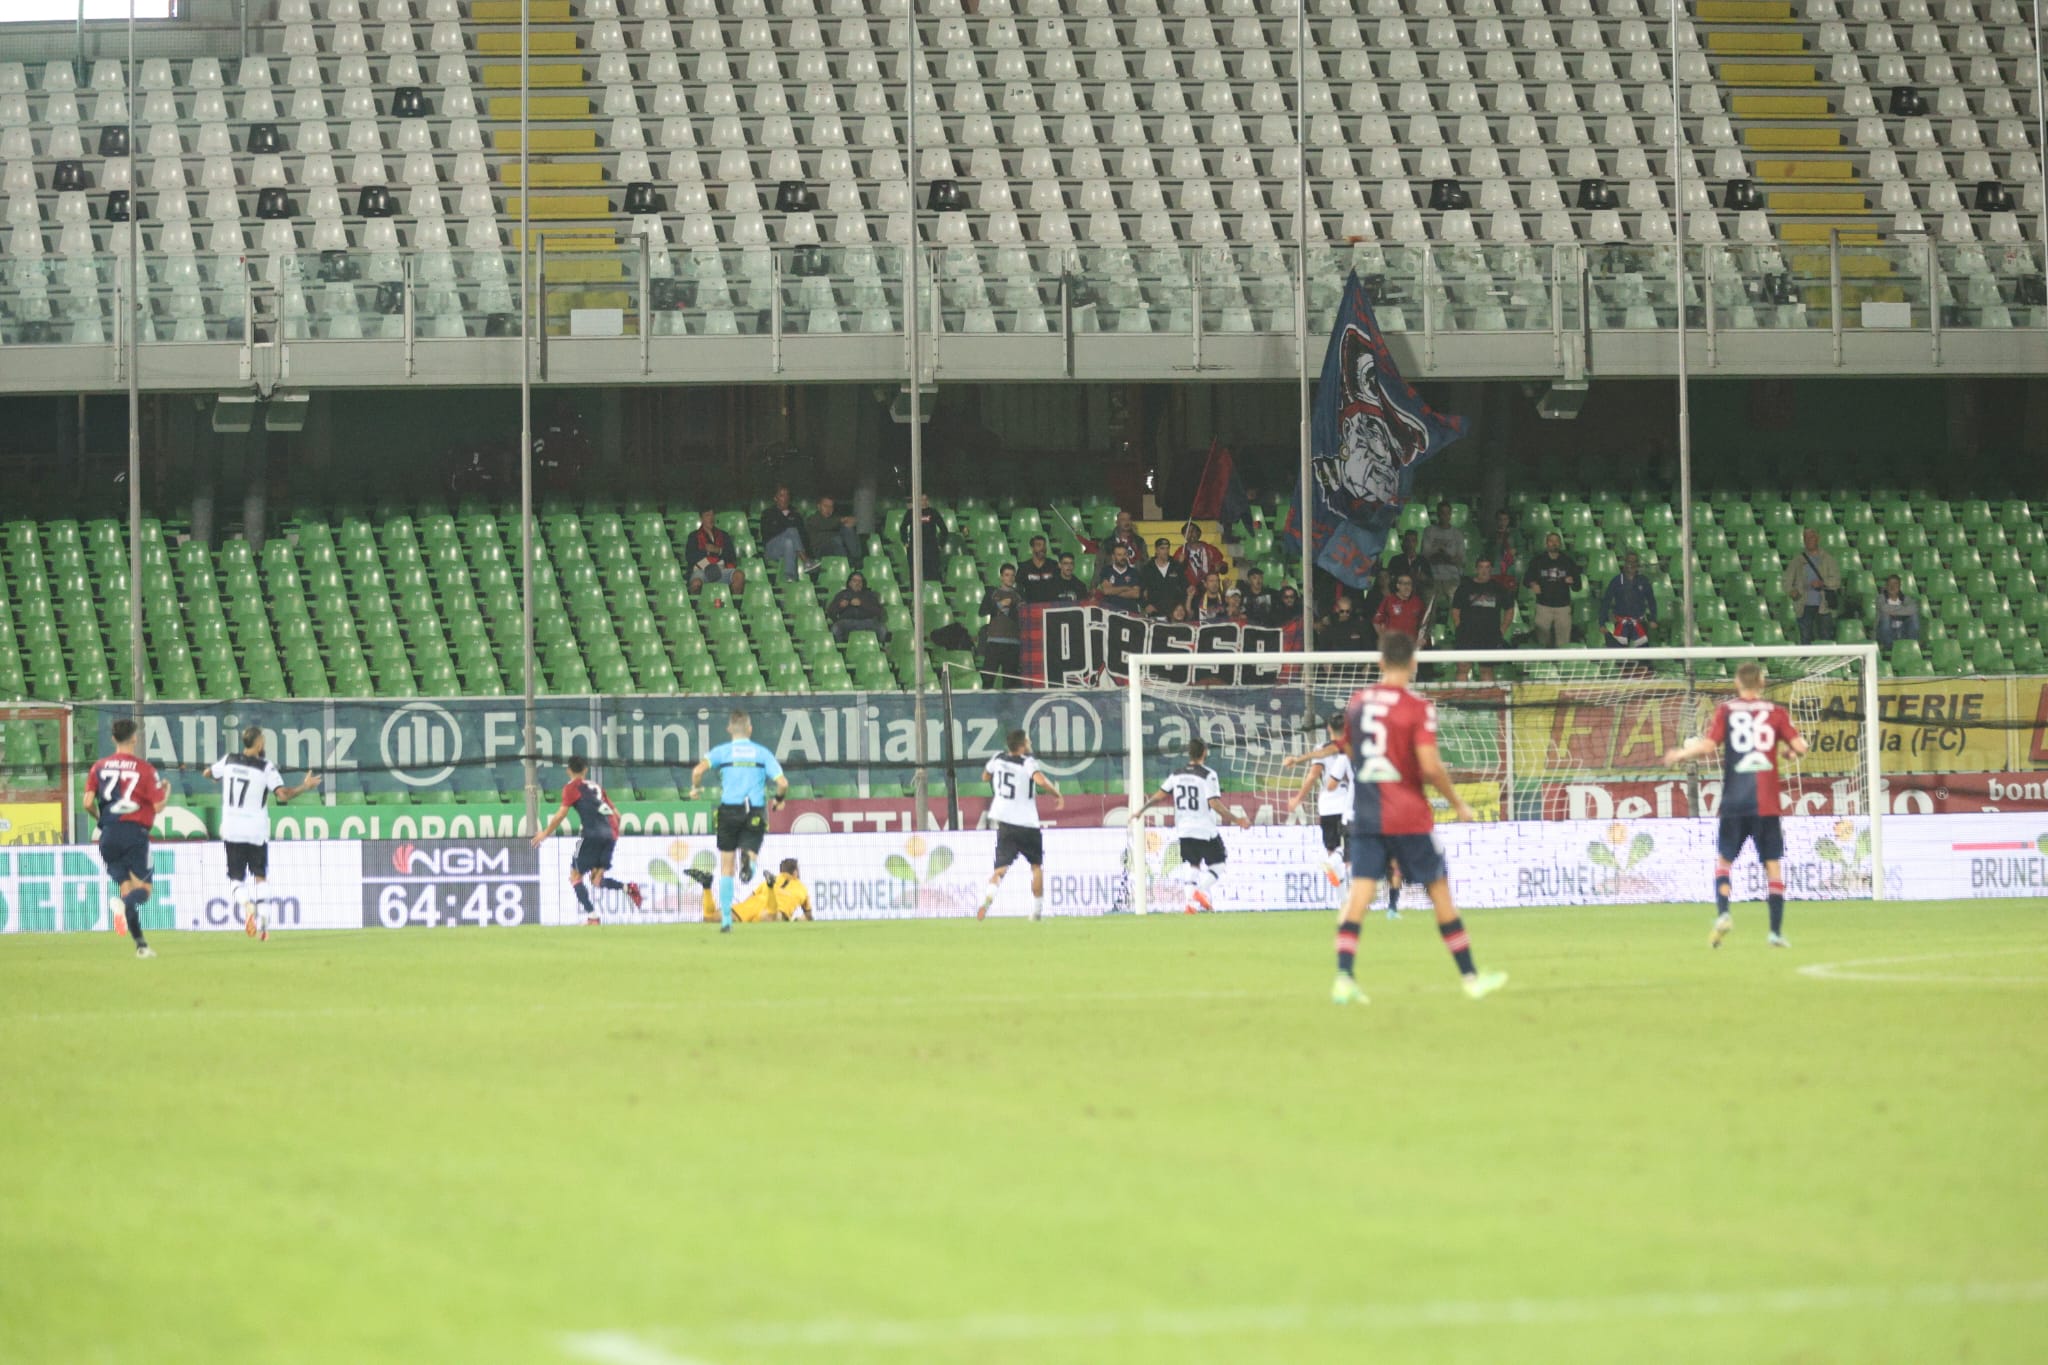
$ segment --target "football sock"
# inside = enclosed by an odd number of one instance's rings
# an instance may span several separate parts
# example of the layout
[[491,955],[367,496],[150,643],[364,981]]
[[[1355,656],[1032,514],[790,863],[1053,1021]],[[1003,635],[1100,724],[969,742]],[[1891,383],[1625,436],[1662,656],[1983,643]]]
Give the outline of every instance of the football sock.
[[1468,936],[1460,918],[1454,918],[1447,922],[1440,922],[1438,927],[1446,947],[1451,952],[1460,974],[1467,976],[1474,975],[1476,971],[1471,953]]
[[1336,938],[1337,968],[1342,975],[1349,976],[1353,974],[1359,935],[1359,925],[1348,920],[1340,923]]
[[147,888],[138,888],[123,894],[125,924],[130,937],[138,947],[146,945],[140,917],[140,910],[151,894]]
[[621,890],[625,887],[623,882],[609,877],[602,877],[598,883],[603,889],[612,890]]
[[1717,915],[1724,916],[1730,914],[1730,902],[1732,891],[1729,867],[1722,866],[1717,868],[1715,883],[1715,896]]
[[729,875],[722,875],[718,878],[717,889],[717,902],[722,926],[729,926],[732,922],[732,910],[734,895],[734,878]]
[[1398,908],[1398,902],[1402,884],[1390,880],[1388,887],[1388,910],[1394,910]]
[[1044,896],[1042,894],[1034,895],[1034,903],[1035,913],[1042,918],[1045,906]]
[[1781,934],[1785,904],[1784,883],[1780,880],[1771,880],[1768,884],[1768,903],[1770,934]]
[[587,914],[594,914],[595,910],[588,888],[582,881],[573,884],[573,890],[577,900]]

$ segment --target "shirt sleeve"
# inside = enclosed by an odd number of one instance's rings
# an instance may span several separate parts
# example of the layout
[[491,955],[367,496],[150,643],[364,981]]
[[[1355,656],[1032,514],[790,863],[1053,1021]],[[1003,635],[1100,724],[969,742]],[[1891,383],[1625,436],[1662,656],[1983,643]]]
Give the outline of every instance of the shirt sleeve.
[[983,770],[984,776],[992,778],[996,770],[997,762],[996,757],[992,757],[986,761]]
[[561,796],[561,808],[565,810],[570,809],[580,796],[580,781],[573,779],[565,784]]
[[224,779],[226,766],[226,757],[223,756],[210,765],[207,771],[208,776],[216,780]]
[[160,805],[168,795],[168,790],[160,774],[153,765],[145,761],[141,764],[143,781],[138,784],[138,791],[146,802],[153,805]]
[[281,789],[286,785],[281,773],[274,764],[267,764],[264,775],[264,783],[266,791],[276,791]]
[[1718,744],[1725,739],[1727,708],[1725,702],[1717,705],[1711,717],[1705,733],[1706,738]]
[[1774,727],[1781,742],[1787,742],[1800,736],[1788,710],[1781,705],[1774,710]]
[[1435,744],[1438,730],[1436,706],[1433,701],[1421,700],[1419,727],[1422,737],[1431,744]]
[[764,749],[765,767],[769,780],[778,779],[784,777],[784,770],[777,757]]

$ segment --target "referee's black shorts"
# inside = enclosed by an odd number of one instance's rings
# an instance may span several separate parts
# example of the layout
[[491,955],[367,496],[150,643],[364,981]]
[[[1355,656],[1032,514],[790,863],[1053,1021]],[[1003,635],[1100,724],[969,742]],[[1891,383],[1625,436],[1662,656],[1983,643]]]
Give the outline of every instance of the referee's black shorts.
[[766,829],[766,809],[743,805],[722,805],[718,808],[716,826],[716,849],[721,852],[746,851],[758,855],[764,841]]

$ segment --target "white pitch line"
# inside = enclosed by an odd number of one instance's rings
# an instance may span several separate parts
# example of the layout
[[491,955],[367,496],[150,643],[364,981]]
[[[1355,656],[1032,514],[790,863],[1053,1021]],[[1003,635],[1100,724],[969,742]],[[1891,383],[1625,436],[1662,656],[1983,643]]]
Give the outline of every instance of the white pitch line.
[[[566,1352],[607,1365],[707,1365],[668,1353],[654,1341],[683,1336],[748,1350],[805,1348],[911,1350],[1001,1342],[1037,1342],[1113,1338],[1195,1338],[1240,1335],[1557,1325],[1893,1309],[1928,1309],[2048,1303],[2048,1279],[2005,1283],[1814,1287],[1771,1291],[1669,1292],[1598,1297],[1428,1301],[1335,1308],[1283,1305],[1071,1315],[995,1314],[929,1319],[833,1319],[745,1324],[693,1334],[676,1331],[585,1334],[562,1339]],[[591,1341],[645,1353],[597,1356],[587,1347]]]
[[1796,969],[1799,975],[1822,980],[1903,984],[1959,984],[1977,986],[2039,985],[2048,983],[2048,976],[1977,976],[1931,973],[1868,971],[1858,969],[1984,958],[2048,953],[2048,944],[2027,946],[1974,949],[1807,964]]
[[710,1365],[705,1361],[691,1357],[680,1356],[639,1338],[623,1333],[605,1332],[582,1334],[564,1338],[561,1345],[570,1356],[600,1365]]

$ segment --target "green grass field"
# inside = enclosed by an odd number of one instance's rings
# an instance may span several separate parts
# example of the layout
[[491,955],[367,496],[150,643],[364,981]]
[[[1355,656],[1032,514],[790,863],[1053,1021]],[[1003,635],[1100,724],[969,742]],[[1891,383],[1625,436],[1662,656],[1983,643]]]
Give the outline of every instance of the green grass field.
[[1732,943],[1710,954],[1697,906],[1479,913],[1470,920],[1480,963],[1514,973],[1509,989],[1479,1004],[1464,999],[1426,913],[1368,924],[1359,969],[1374,1004],[1348,1012],[1327,1004],[1331,927],[1322,915],[753,927],[725,939],[698,927],[431,934],[158,935],[159,960],[138,963],[112,934],[0,939],[0,1362],[521,1362],[715,1365],[970,1362],[2034,1362],[2048,1347],[2048,906],[2008,902],[1793,908],[1791,952],[1765,950],[1760,907],[1744,907]]

